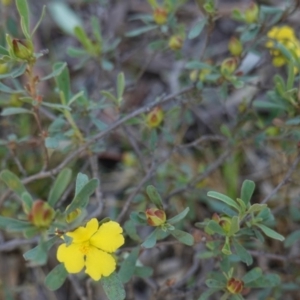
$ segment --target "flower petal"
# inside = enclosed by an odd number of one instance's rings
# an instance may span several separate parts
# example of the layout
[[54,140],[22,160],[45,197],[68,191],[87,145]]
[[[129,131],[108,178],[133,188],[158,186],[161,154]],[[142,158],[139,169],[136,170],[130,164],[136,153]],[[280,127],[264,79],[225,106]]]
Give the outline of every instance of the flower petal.
[[99,226],[98,220],[95,218],[93,218],[87,223],[85,227],[79,227],[75,230],[72,232],[68,232],[67,235],[74,239],[73,240],[72,243],[81,243],[89,240],[91,237],[97,230]]
[[58,261],[64,263],[64,265],[68,273],[78,273],[83,269],[84,265],[84,256],[80,251],[79,249],[80,245],[72,244],[68,246],[65,245],[67,244],[61,244],[58,248],[57,253],[57,257]]
[[112,273],[113,273],[116,268],[116,264],[115,260],[112,255],[109,254],[94,247],[90,247],[89,251],[86,257],[86,268],[85,273],[87,273],[93,280],[97,281],[103,276],[108,276]]
[[116,222],[112,221],[109,221],[109,222],[102,224],[96,233],[92,236],[90,240],[90,244],[104,251],[109,252],[113,252],[117,250],[118,248],[124,244],[124,238],[122,234],[123,230],[121,226]]

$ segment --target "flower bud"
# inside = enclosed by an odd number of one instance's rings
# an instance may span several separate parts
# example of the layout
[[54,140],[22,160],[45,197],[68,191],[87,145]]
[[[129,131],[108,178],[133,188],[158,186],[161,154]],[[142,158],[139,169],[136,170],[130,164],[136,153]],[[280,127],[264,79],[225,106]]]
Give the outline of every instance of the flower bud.
[[219,225],[223,228],[226,233],[228,233],[230,231],[231,225],[231,219],[228,217],[221,217],[219,223]]
[[8,72],[8,67],[6,63],[0,63],[0,74],[4,74]]
[[147,223],[151,226],[159,226],[163,225],[166,221],[166,216],[165,211],[157,208],[148,208],[145,213],[147,218]]
[[244,14],[246,23],[250,24],[253,23],[257,22],[259,15],[259,9],[258,5],[254,2],[253,1],[247,9],[246,9]]
[[33,203],[32,209],[28,215],[28,219],[31,223],[37,227],[42,228],[48,228],[54,218],[55,212],[51,206],[46,202],[41,200],[38,200]]
[[189,73],[189,77],[192,82],[196,82],[197,81],[197,77],[199,72],[197,70],[193,70]]
[[228,48],[230,52],[233,56],[240,56],[242,54],[243,48],[242,44],[239,39],[235,38],[237,37],[232,37],[229,42],[228,47]]
[[157,7],[154,9],[153,16],[154,20],[156,24],[161,25],[165,24],[167,21],[168,14],[167,10],[163,7]]
[[81,212],[82,211],[78,208],[77,208],[66,216],[66,222],[69,223],[73,222],[76,218],[80,216]]
[[137,161],[137,159],[134,153],[130,152],[125,152],[122,156],[122,160],[123,164],[127,167],[132,167],[136,165]]
[[225,77],[232,74],[236,70],[238,65],[237,63],[237,59],[233,58],[228,58],[224,60],[221,65],[221,72]]
[[147,115],[146,120],[147,125],[151,128],[155,128],[159,126],[163,120],[164,116],[162,109],[160,107],[156,107]]
[[20,59],[28,61],[32,59],[33,57],[33,46],[31,42],[31,41],[28,40],[14,39],[12,41],[12,49],[15,56]]
[[169,41],[168,45],[170,49],[175,50],[180,50],[182,48],[183,44],[183,40],[181,36],[177,35],[173,35],[169,40]]
[[236,279],[234,278],[230,278],[227,283],[226,289],[232,294],[239,294],[243,291],[244,287],[244,282],[241,280]]

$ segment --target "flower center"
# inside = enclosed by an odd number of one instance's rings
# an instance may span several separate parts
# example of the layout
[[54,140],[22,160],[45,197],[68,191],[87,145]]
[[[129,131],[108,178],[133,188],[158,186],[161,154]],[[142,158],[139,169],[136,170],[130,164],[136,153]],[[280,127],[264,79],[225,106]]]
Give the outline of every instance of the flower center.
[[90,246],[90,245],[89,241],[82,243],[80,247],[80,250],[83,255],[85,255],[89,252]]

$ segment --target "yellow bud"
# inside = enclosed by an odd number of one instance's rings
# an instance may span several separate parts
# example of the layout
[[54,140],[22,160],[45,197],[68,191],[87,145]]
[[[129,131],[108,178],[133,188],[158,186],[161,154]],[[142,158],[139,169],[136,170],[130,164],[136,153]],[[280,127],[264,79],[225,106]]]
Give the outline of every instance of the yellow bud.
[[226,287],[229,293],[234,294],[239,294],[243,291],[244,287],[244,282],[241,280],[236,279],[234,278],[230,278],[227,283],[227,285]]
[[8,69],[8,67],[6,63],[1,63],[0,66],[0,74],[4,74],[7,73]]
[[34,58],[33,53],[34,55],[33,49],[34,51],[33,47],[32,42],[28,40],[14,39],[12,41],[12,49],[15,56],[20,59],[28,61],[32,60]]
[[237,37],[232,37],[229,42],[228,47],[228,48],[230,52],[233,56],[240,56],[242,54],[243,48],[242,44],[239,39],[235,38]]
[[180,50],[182,48],[183,44],[183,40],[181,36],[177,35],[173,35],[169,40],[169,43],[168,44],[170,49],[175,50]]
[[198,71],[196,70],[194,70],[190,72],[189,77],[192,82],[195,82],[197,79]]
[[146,120],[147,125],[151,128],[155,128],[159,126],[163,120],[164,116],[162,109],[160,107],[156,107],[147,115]]
[[233,58],[228,58],[224,60],[221,65],[221,72],[225,77],[232,74],[237,68],[237,59]]
[[36,200],[33,204],[32,208],[28,215],[28,220],[35,226],[41,228],[48,228],[50,225],[54,217],[55,213],[55,212],[51,206],[46,202],[41,200]]
[[122,156],[122,161],[124,165],[128,167],[132,167],[132,166],[136,165],[137,159],[135,155],[131,152],[125,152]]
[[148,208],[145,213],[147,218],[147,223],[151,226],[160,226],[166,222],[166,215],[164,210],[161,210],[157,208]]
[[246,23],[250,24],[253,23],[257,22],[259,15],[259,9],[258,5],[254,2],[253,1],[247,9],[246,9],[244,14]]
[[168,14],[167,10],[163,7],[156,7],[154,10],[153,14],[153,18],[156,24],[161,25],[165,24],[167,21]]
[[271,136],[276,136],[280,133],[280,129],[278,127],[274,126],[271,126],[267,128],[265,132],[266,132],[266,135]]
[[82,211],[78,208],[76,209],[67,215],[66,220],[67,223],[69,223],[73,222],[76,218],[80,216],[81,212]]
[[221,217],[219,223],[219,225],[223,228],[226,233],[228,233],[230,231],[231,225],[231,219],[228,217]]

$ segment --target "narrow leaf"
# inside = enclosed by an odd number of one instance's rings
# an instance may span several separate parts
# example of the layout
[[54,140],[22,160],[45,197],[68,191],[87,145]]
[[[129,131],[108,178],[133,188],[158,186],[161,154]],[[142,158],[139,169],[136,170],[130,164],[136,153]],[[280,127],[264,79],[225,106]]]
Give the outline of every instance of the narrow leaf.
[[40,81],[48,80],[49,79],[57,76],[61,74],[64,69],[67,65],[66,63],[61,63],[59,64],[58,64],[56,68],[49,74],[41,78]]
[[63,264],[59,264],[53,269],[51,271],[46,277],[45,280],[45,284],[49,289],[53,291],[56,290],[62,286],[68,276],[68,273],[65,268]]
[[188,213],[190,209],[188,208],[190,207],[186,207],[184,210],[177,215],[173,217],[172,218],[167,220],[168,223],[171,224],[175,224],[179,222],[180,221],[185,218],[185,217]]
[[134,273],[136,265],[136,262],[138,258],[139,254],[139,247],[138,247],[134,249],[133,249],[131,253],[129,255],[124,261],[121,265],[120,269],[118,274],[120,279],[123,282],[121,283],[126,283],[130,280]]
[[13,173],[8,170],[5,170],[0,173],[1,180],[2,179],[5,183],[5,184],[21,198],[23,193],[27,192],[24,186],[18,177]]
[[118,273],[113,272],[110,276],[101,278],[101,282],[104,290],[109,300],[124,300],[126,296],[125,290],[121,281],[117,274]]
[[176,229],[170,231],[171,235],[173,235],[177,240],[186,245],[191,246],[194,244],[194,239],[192,235],[186,232]]
[[50,191],[48,199],[48,202],[50,206],[54,207],[57,202],[60,198],[65,190],[69,184],[71,180],[72,175],[72,171],[70,169],[66,168],[60,172],[55,181],[53,186]]
[[253,259],[251,255],[249,253],[238,241],[234,239],[233,241],[233,245],[236,251],[236,253],[242,261],[246,263],[248,266],[252,264],[253,263]]
[[256,267],[252,269],[244,275],[242,279],[245,284],[247,285],[249,283],[258,279],[262,276],[263,276],[263,272],[262,271],[259,267]]
[[11,107],[3,109],[3,110],[1,114],[3,116],[8,116],[18,114],[23,114],[25,113],[32,114],[32,111],[29,110],[21,107]]
[[281,235],[275,231],[268,227],[262,224],[255,224],[255,226],[259,227],[264,233],[266,235],[271,238],[281,241],[283,241],[285,239],[284,236]]
[[238,205],[234,200],[227,196],[217,192],[211,191],[207,193],[208,196],[219,200],[230,206],[235,208],[235,209],[239,211],[240,209]]
[[193,39],[200,35],[203,30],[203,29],[206,24],[207,20],[205,19],[198,21],[191,29],[189,32],[188,37],[188,39]]
[[27,0],[16,0],[16,5],[19,13],[21,17],[22,21],[24,25],[24,34],[28,39],[29,35],[30,27],[29,10],[28,7]]
[[159,209],[163,209],[163,205],[162,200],[160,195],[154,186],[150,185],[148,187],[147,185],[146,191],[152,203],[156,205]]
[[252,196],[255,189],[255,183],[253,181],[249,180],[245,180],[242,185],[241,194],[241,198],[247,206],[250,202]]

